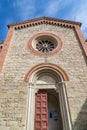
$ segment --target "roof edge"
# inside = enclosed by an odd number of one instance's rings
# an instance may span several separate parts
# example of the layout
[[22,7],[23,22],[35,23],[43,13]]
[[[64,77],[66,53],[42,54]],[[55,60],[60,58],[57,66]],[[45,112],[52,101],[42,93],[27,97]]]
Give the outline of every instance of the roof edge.
[[12,26],[13,27],[14,26],[18,26],[18,25],[30,23],[37,22],[42,21],[40,20],[44,21],[44,20],[58,22],[67,24],[71,24],[78,25],[81,27],[82,23],[80,22],[78,22],[67,20],[60,19],[48,17],[43,16],[45,17],[33,18],[35,19],[26,20],[24,21],[11,24],[8,24],[8,28]]

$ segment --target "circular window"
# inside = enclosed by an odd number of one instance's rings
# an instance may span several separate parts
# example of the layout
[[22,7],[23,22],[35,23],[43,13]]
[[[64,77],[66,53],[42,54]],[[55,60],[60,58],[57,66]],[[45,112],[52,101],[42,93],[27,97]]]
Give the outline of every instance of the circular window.
[[52,37],[46,36],[41,36],[33,40],[32,45],[32,46],[35,50],[40,52],[43,53],[47,53],[53,51],[55,48],[56,50],[56,48],[58,44],[56,40]]
[[29,46],[29,49],[33,50],[31,51],[39,55],[47,55],[45,56],[50,55],[57,52],[61,49],[62,45],[62,43],[60,39],[60,38],[53,34],[49,33],[39,33],[30,38],[28,46]]

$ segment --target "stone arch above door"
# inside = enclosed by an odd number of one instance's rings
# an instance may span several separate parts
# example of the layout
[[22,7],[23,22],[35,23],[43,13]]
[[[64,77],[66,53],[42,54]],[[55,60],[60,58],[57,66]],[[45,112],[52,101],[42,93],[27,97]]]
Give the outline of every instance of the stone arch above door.
[[40,71],[41,70],[47,70],[45,69],[49,70],[48,69],[52,71],[52,69],[54,73],[55,72],[59,74],[64,81],[69,81],[69,78],[65,71],[59,66],[51,63],[43,63],[39,64],[31,68],[27,73],[24,78],[24,81],[27,82],[29,81],[32,74],[34,73],[34,74]]

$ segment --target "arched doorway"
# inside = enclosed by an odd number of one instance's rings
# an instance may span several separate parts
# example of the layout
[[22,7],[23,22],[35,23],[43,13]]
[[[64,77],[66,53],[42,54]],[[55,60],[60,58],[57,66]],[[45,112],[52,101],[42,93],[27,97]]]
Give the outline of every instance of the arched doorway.
[[[47,67],[48,66],[41,68],[33,72],[30,78],[29,83],[29,90],[28,95],[29,93],[28,102],[28,109],[27,114],[28,112],[27,126],[27,130],[54,130],[52,129],[59,130],[71,130],[71,123],[68,106],[66,93],[64,80],[61,74],[53,68]],[[45,107],[44,105],[45,103]]]

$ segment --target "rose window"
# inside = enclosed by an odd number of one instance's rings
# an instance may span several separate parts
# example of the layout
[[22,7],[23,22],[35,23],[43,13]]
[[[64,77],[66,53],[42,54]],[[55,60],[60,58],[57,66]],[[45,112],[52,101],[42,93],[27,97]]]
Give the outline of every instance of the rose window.
[[59,52],[60,48],[61,50],[62,44],[62,43],[59,37],[53,34],[49,33],[38,33],[34,35],[30,38],[28,45],[32,52],[35,54],[41,56],[39,55],[44,56],[49,56],[58,52]]
[[37,51],[41,53],[47,53],[51,52],[55,49],[57,48],[58,43],[55,38],[48,36],[39,36],[41,37],[37,37],[37,38],[33,40],[32,47]]
[[40,40],[40,42],[39,40],[37,44],[36,42],[36,49],[41,52],[44,53],[46,53],[52,51],[54,48],[55,50],[55,45],[52,41],[48,40]]

